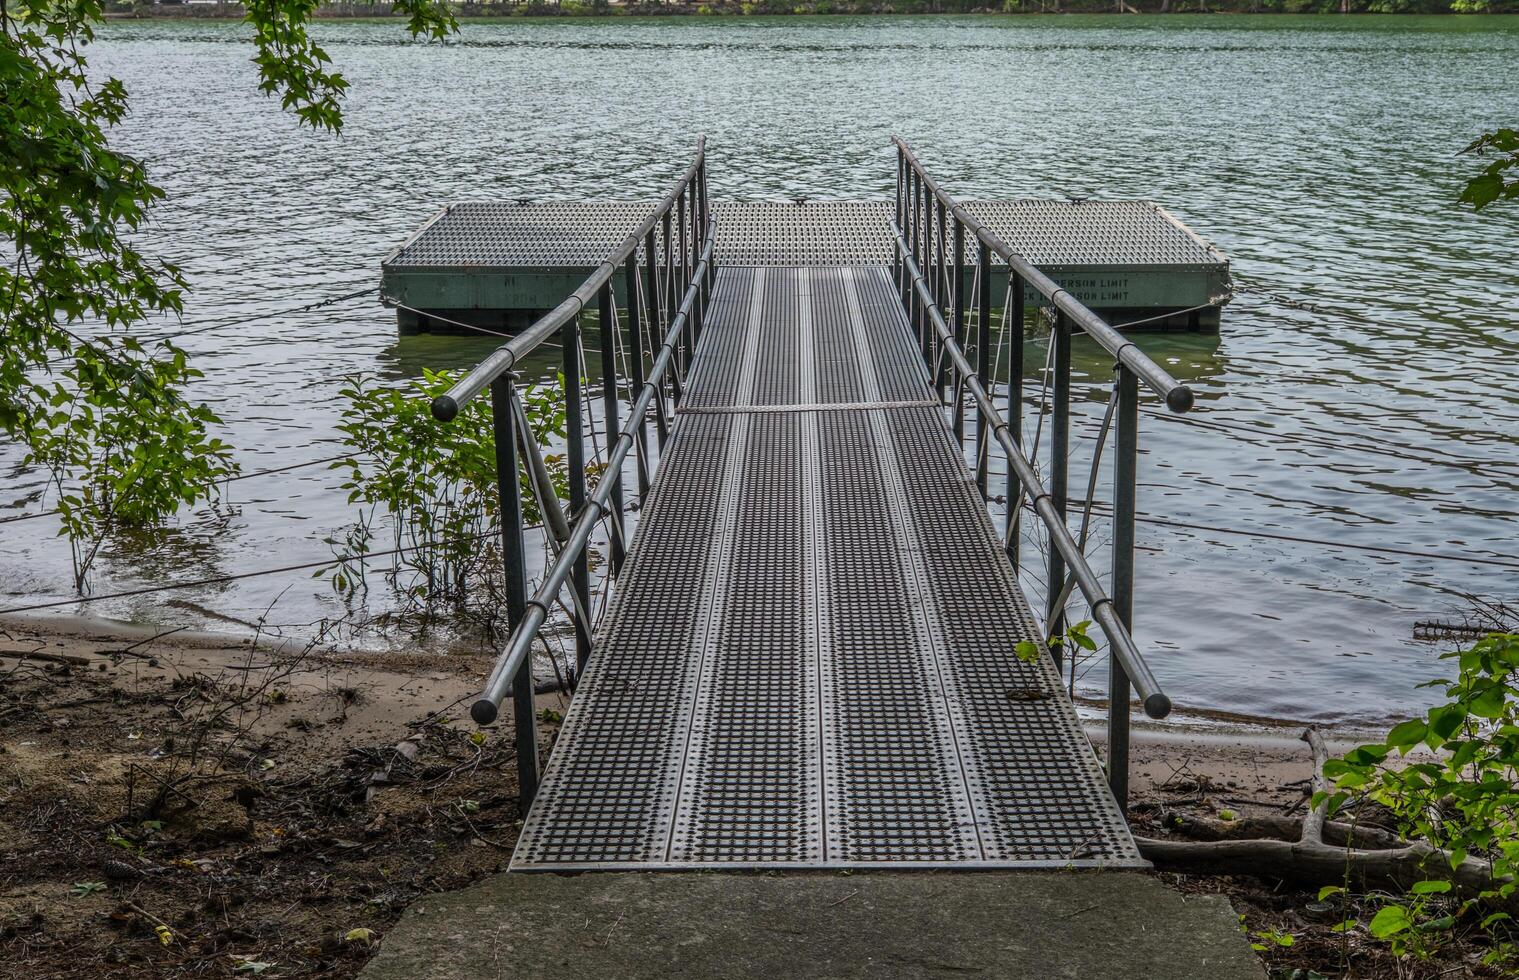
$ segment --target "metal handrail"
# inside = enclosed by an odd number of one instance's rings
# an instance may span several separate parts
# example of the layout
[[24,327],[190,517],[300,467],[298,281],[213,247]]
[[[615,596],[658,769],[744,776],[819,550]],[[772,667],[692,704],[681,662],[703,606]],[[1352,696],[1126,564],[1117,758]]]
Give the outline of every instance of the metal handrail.
[[1025,457],[1011,435],[1009,424],[1000,417],[994,401],[985,389],[929,293],[927,282],[913,257],[900,227],[891,219],[890,224],[898,254],[946,352],[960,371],[981,415],[992,425],[991,437],[997,441],[1017,475],[1021,489],[1050,532],[1052,542],[1070,568],[1092,614],[1142,700],[1145,711],[1151,718],[1165,718],[1172,708],[1170,702],[1113,607],[1113,600],[1106,594],[1043,485],[1032,463]]
[[[448,391],[432,400],[431,410],[435,419],[446,422],[454,418],[465,404],[486,389],[494,380],[512,369],[523,357],[562,329],[564,324],[579,316],[624,263],[634,255],[648,233],[670,213],[702,171],[705,160],[705,135],[698,138],[695,155],[687,169],[653,210],[588,277],[573,293],[528,328],[501,346],[477,365]],[[655,260],[655,256],[646,256],[651,265]]]
[[1182,413],[1193,407],[1195,400],[1192,389],[1178,382],[1131,341],[1037,268],[1024,256],[1012,249],[999,235],[952,197],[928,174],[906,141],[893,135],[893,142],[907,163],[939,202],[983,244],[1031,286],[1164,400],[1172,411]]
[[[606,514],[616,481],[611,478],[600,480],[540,588],[527,602],[525,614],[508,637],[479,698],[471,707],[471,716],[479,725],[494,723],[500,705],[531,650],[535,637],[548,618],[550,607],[570,575],[574,563],[587,546],[597,523]],[[645,418],[668,371],[710,269],[715,248],[715,221],[709,221],[705,230],[700,260],[630,413],[632,419]],[[616,475],[636,443],[632,429],[621,433],[609,451],[604,471]]]
[[[430,405],[433,416],[446,424],[470,401],[488,390],[494,442],[503,574],[502,598],[510,630],[472,715],[480,725],[494,721],[509,689],[511,693],[520,804],[526,810],[536,794],[540,776],[533,669],[530,650],[562,588],[571,586],[570,616],[575,632],[575,677],[590,661],[593,630],[588,547],[597,527],[608,517],[609,580],[617,579],[627,556],[622,467],[636,449],[638,498],[645,501],[650,490],[651,457],[647,429],[652,409],[661,451],[667,440],[666,398],[682,399],[682,371],[699,338],[713,283],[715,232],[707,190],[704,137],[689,166],[650,213],[564,301],[493,352]],[[557,333],[563,360],[568,521],[552,486],[517,389],[516,365]],[[582,351],[582,312],[595,308],[600,329],[602,424],[607,442],[602,477],[591,492],[586,446],[586,377]],[[528,595],[524,493],[518,465],[525,462],[530,486],[545,516],[554,558],[539,589]],[[625,330],[618,317],[618,289],[625,294],[629,412],[624,426],[618,351]],[[658,350],[645,351],[645,331],[663,343]],[[593,438],[597,416],[589,416]],[[622,282],[613,280],[620,266]]]
[[[1158,394],[1174,413],[1192,409],[1195,395],[1118,331],[1034,265],[952,197],[926,171],[904,139],[892,137],[898,155],[892,264],[899,298],[919,346],[930,385],[953,412],[952,433],[958,444],[966,438],[965,391],[974,400],[976,488],[990,506],[990,457],[994,440],[1007,455],[1007,520],[1004,547],[1013,569],[1020,570],[1020,502],[1027,498],[1049,532],[1051,545],[1045,557],[1049,601],[1044,624],[1055,668],[1062,670],[1066,653],[1055,640],[1066,630],[1065,604],[1073,586],[1079,586],[1108,641],[1107,776],[1114,797],[1121,807],[1127,803],[1131,693],[1137,687],[1147,714],[1162,718],[1172,707],[1132,641],[1138,472],[1140,385]],[[1112,575],[1105,593],[1066,525],[1072,410],[1072,336],[1082,330],[1113,357],[1114,389],[1107,412],[1116,434],[1113,464]],[[1031,463],[1039,448],[1024,456],[1022,438],[1024,325],[1030,291],[1036,303],[1053,307],[1048,363],[1039,401],[1049,394],[1049,463],[1044,480]],[[999,417],[992,399],[1002,344],[992,344],[993,283],[995,275],[1006,275],[1007,288],[1002,308],[1003,329],[1015,330],[1008,348],[1006,418]],[[1074,695],[1076,657],[1069,657]],[[965,353],[974,345],[975,363]]]

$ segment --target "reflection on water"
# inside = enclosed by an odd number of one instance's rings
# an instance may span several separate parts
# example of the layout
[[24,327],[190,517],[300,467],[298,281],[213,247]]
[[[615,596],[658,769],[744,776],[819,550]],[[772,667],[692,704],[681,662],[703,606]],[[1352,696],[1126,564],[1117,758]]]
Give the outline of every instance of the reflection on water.
[[[257,90],[239,24],[113,21],[93,48],[92,65],[126,80],[135,101],[119,141],[145,158],[170,195],[142,244],[183,266],[191,280],[190,323],[291,307],[376,283],[378,260],[448,200],[501,197],[648,197],[674,176],[698,131],[711,138],[713,195],[740,199],[884,197],[891,187],[890,133],[907,134],[945,185],[965,197],[1085,195],[1158,200],[1229,253],[1244,291],[1226,311],[1222,336],[1149,335],[1143,346],[1201,394],[1195,425],[1146,410],[1140,509],[1198,527],[1262,530],[1381,547],[1514,558],[1519,446],[1519,270],[1512,261],[1519,211],[1467,215],[1451,204],[1472,161],[1455,154],[1476,133],[1519,117],[1509,76],[1519,50],[1519,23],[1465,18],[889,18],[472,22],[446,47],[400,43],[396,23],[322,23],[318,33],[353,83],[343,138],[302,132]],[[1177,704],[1304,717],[1382,717],[1422,698],[1413,686],[1437,670],[1434,649],[1411,641],[1412,621],[1448,616],[1468,591],[1514,597],[1512,570],[1141,524],[1138,635]],[[392,315],[367,299],[185,339],[206,375],[198,390],[224,417],[248,472],[338,454],[339,381],[357,373],[393,380],[473,362],[495,340],[396,336]],[[95,589],[115,591],[321,560],[350,514],[331,469],[315,466],[230,484],[221,507],[185,515],[164,533],[110,543],[100,560]],[[343,611],[322,583],[302,572],[185,590],[99,602],[78,611],[156,623],[256,621],[277,597],[274,621],[298,624]],[[0,525],[10,605],[70,595],[68,559],[50,519]],[[1078,341],[1075,369],[1082,403],[1070,473],[1082,492],[1110,375],[1104,356]],[[32,510],[42,477],[23,471],[0,494],[0,516]],[[1026,348],[1030,377],[1044,358],[1042,337]],[[0,467],[14,468],[20,453],[4,447]],[[530,372],[552,371],[552,350]]]

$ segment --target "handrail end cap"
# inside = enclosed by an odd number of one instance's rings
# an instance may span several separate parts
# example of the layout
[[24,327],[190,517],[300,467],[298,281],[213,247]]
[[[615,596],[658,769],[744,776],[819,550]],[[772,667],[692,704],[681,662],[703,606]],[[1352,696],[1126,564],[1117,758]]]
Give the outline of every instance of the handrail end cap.
[[1173,708],[1170,700],[1165,694],[1157,692],[1146,698],[1143,703],[1144,710],[1149,717],[1155,719],[1162,719],[1168,716]]
[[1176,413],[1184,413],[1190,410],[1195,404],[1195,395],[1191,388],[1185,385],[1177,385],[1166,394],[1166,402],[1169,409]]
[[443,394],[434,398],[431,404],[431,413],[436,420],[442,422],[449,422],[459,414],[459,404],[450,394]]
[[486,698],[482,698],[474,703],[470,710],[471,716],[475,723],[482,726],[494,723],[498,715],[498,707],[494,702]]

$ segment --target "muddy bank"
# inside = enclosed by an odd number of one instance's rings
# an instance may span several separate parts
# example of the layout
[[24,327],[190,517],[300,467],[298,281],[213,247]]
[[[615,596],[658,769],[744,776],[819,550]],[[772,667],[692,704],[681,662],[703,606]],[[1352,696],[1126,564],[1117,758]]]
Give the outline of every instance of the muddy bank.
[[[177,633],[156,638],[139,631],[10,623],[0,635],[0,973],[9,977],[111,976],[115,977],[351,975],[403,908],[421,894],[455,888],[504,867],[516,835],[515,768],[509,733],[476,733],[466,709],[488,667],[484,657],[337,654],[320,646]],[[545,720],[557,719],[557,696],[544,697]]]
[[[490,665],[481,655],[352,654],[324,645],[175,632],[167,635],[100,624],[50,621],[0,624],[0,973],[6,977],[352,976],[368,961],[403,908],[424,894],[455,889],[505,868],[520,825],[510,729],[476,730],[466,711]],[[1135,732],[1131,815],[1139,833],[1165,834],[1164,814],[1182,812],[1201,818],[1302,814],[1311,758],[1296,728],[1190,723]],[[1253,881],[1165,876],[1174,888],[1227,895],[1252,929],[1296,931],[1305,939],[1295,950],[1269,950],[1276,959],[1309,955],[1315,927],[1298,914],[1312,896]],[[561,694],[539,696],[546,743],[567,703]],[[1323,969],[1325,951],[1301,963]],[[1355,743],[1355,733],[1334,733],[1340,745]],[[1101,752],[1101,723],[1091,732]],[[1358,960],[1378,953],[1358,946]]]

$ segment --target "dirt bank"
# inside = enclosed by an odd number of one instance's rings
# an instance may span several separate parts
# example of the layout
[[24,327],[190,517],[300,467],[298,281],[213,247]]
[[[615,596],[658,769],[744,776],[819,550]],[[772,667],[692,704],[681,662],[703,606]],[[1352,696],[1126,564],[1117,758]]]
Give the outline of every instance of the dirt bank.
[[[504,866],[516,834],[514,757],[508,732],[477,735],[465,711],[488,665],[477,657],[337,656],[318,645],[270,644],[182,633],[156,638],[132,632],[10,624],[0,640],[0,975],[29,978],[353,974],[403,907],[421,893],[455,888]],[[555,695],[543,701],[546,719],[555,719]]]
[[[489,666],[486,658],[462,655],[342,654],[320,644],[272,643],[183,632],[167,635],[100,625],[50,622],[8,623],[0,632],[0,974],[7,977],[352,976],[368,959],[405,906],[422,894],[459,888],[505,867],[519,827],[510,730],[475,731],[466,710]],[[1294,729],[1193,724],[1135,733],[1131,815],[1140,834],[1162,835],[1166,813],[1204,818],[1301,814],[1311,757]],[[1302,914],[1315,896],[1250,880],[1166,877],[1179,890],[1226,893],[1252,930],[1298,935],[1296,946],[1267,949],[1272,964],[1326,970],[1350,952],[1370,971],[1329,974],[1371,976],[1392,964],[1368,941],[1331,933]],[[544,737],[551,740],[564,702],[560,695],[540,696]]]

